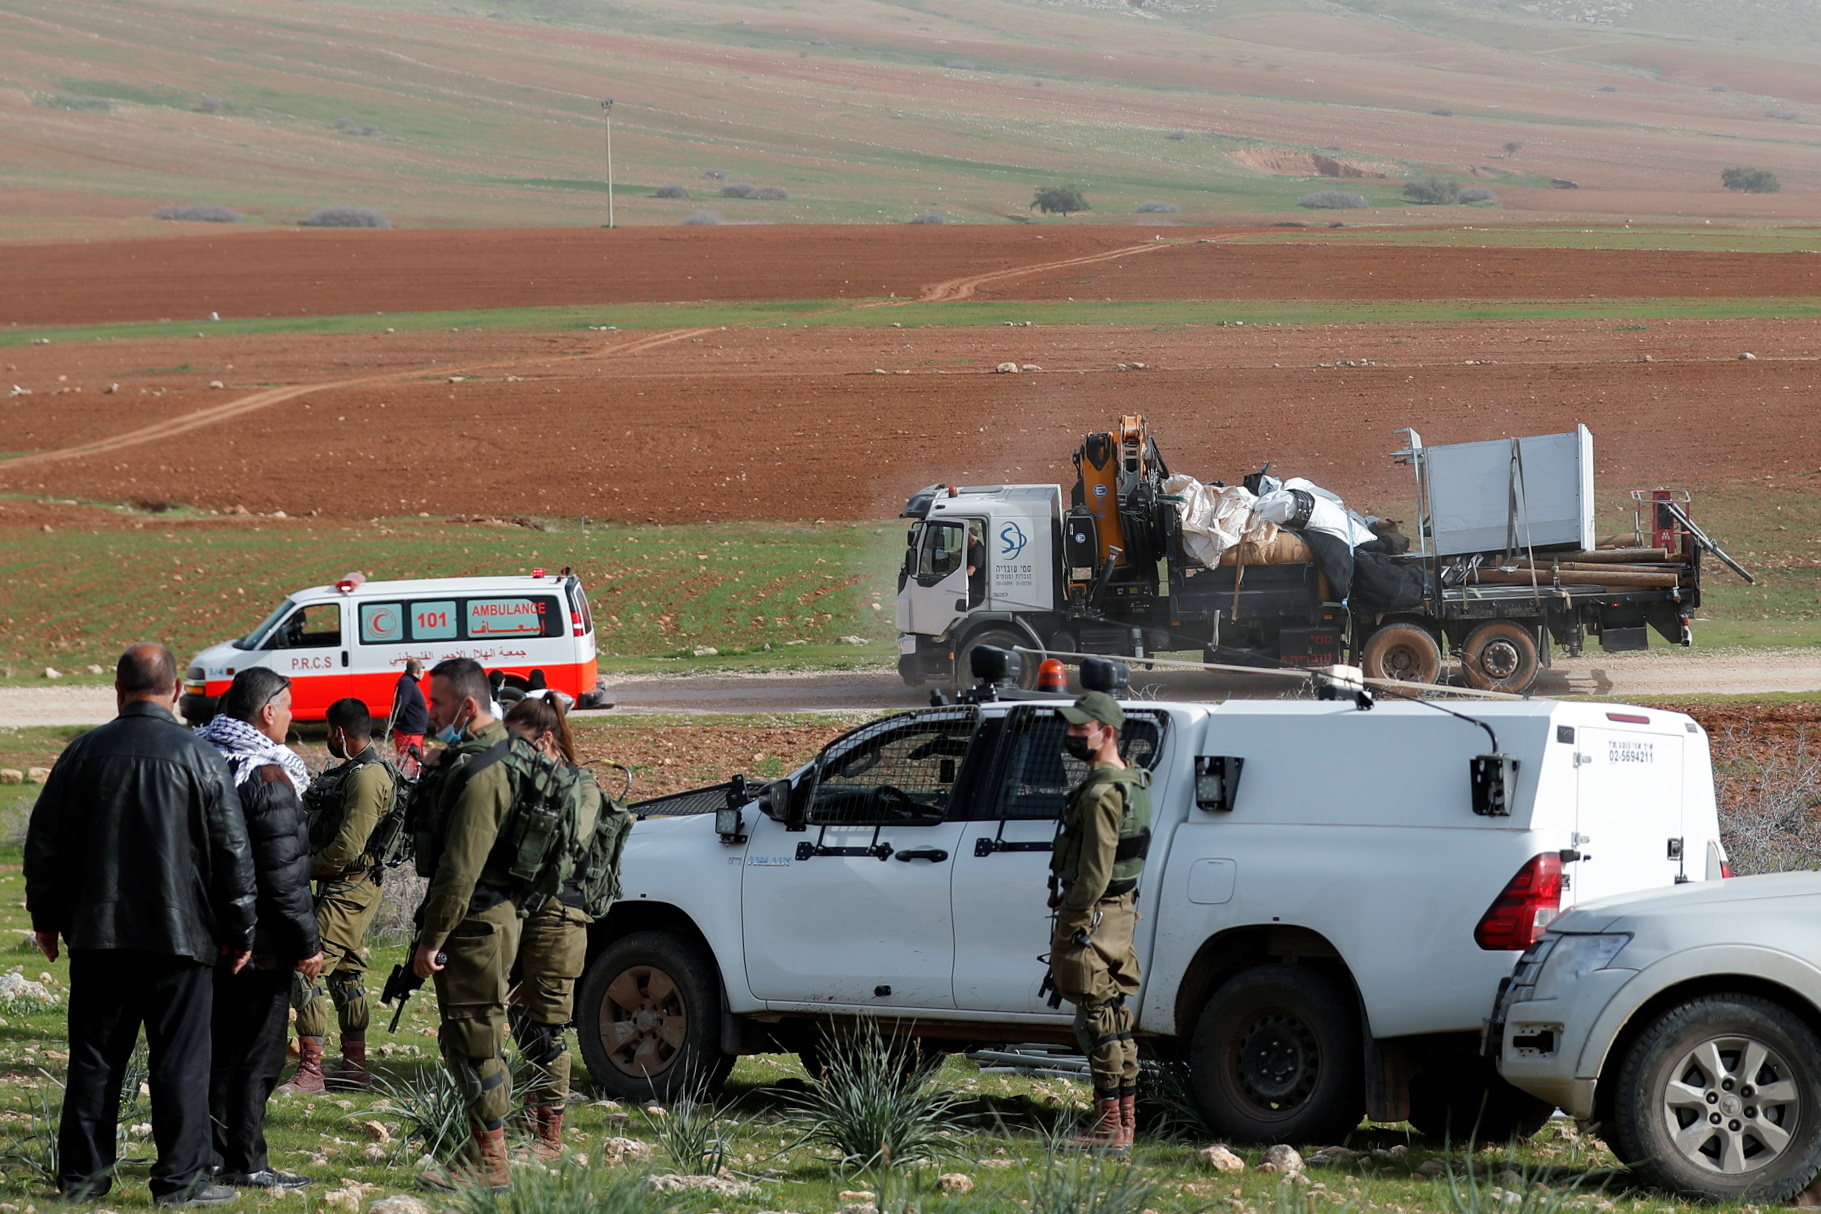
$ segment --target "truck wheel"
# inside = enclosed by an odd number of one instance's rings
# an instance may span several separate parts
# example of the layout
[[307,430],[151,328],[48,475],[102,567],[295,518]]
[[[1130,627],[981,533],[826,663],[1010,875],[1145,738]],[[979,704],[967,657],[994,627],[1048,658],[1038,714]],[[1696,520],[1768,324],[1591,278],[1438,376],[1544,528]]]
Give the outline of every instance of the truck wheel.
[[1354,1001],[1339,981],[1306,966],[1275,964],[1247,970],[1216,990],[1197,1018],[1190,1049],[1190,1089],[1214,1137],[1266,1143],[1336,1142],[1357,1126],[1364,1112],[1362,1049]]
[[1459,1145],[1469,1142],[1497,1143],[1530,1138],[1547,1123],[1555,1106],[1516,1088],[1497,1075],[1488,1065],[1464,1060],[1457,1066],[1423,1072],[1410,1082],[1410,1123],[1426,1137]]
[[1785,1203],[1810,1183],[1821,1162],[1821,1038],[1790,1010],[1759,996],[1720,993],[1695,997],[1656,1018],[1633,1043],[1618,1070],[1612,1098],[1612,1144],[1618,1157],[1646,1181],[1691,1198],[1722,1202]]
[[1529,630],[1512,621],[1499,620],[1480,623],[1468,633],[1461,650],[1461,662],[1464,676],[1470,686],[1483,690],[1522,693],[1535,681],[1539,668],[1539,654],[1536,640]]
[[1370,635],[1364,645],[1361,662],[1365,675],[1374,678],[1422,683],[1436,683],[1441,674],[1441,650],[1434,636],[1419,625],[1403,622],[1385,625]]
[[735,1058],[720,1051],[721,1004],[718,977],[710,960],[681,935],[663,930],[632,933],[608,945],[584,975],[574,1015],[581,1052],[595,1083],[615,1098],[637,1100],[694,1098],[717,1091],[731,1069]]
[[[1033,648],[1031,638],[1020,632],[1002,628],[987,628],[968,637],[957,650],[953,683],[958,692],[973,687],[971,660],[974,650],[982,646],[992,646],[1006,649]],[[1020,653],[1021,667],[1019,686],[1027,690],[1035,688],[1038,665],[1041,659],[1030,653]]]

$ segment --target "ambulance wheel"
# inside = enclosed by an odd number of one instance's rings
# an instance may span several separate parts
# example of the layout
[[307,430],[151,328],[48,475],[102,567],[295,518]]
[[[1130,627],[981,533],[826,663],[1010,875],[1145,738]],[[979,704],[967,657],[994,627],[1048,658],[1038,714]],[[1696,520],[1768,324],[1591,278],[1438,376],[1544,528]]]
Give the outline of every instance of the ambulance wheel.
[[[1015,651],[1021,647],[1028,649],[1037,648],[1030,637],[1023,633],[1005,628],[989,627],[969,636],[957,650],[952,686],[958,691],[965,691],[974,685],[972,674],[972,657],[975,650],[982,646],[991,646]],[[1041,657],[1031,653],[1019,653],[1021,668],[1018,685],[1026,690],[1034,689]]]
[[1539,652],[1536,640],[1531,631],[1508,619],[1482,622],[1469,632],[1461,648],[1461,663],[1464,676],[1469,686],[1482,690],[1523,693],[1535,682],[1539,669]]
[[589,968],[582,981],[574,1017],[581,1054],[595,1083],[613,1098],[643,1101],[699,1098],[719,1090],[736,1060],[720,1048],[721,997],[714,962],[686,938],[667,931],[634,932],[608,945]]
[[1198,1015],[1190,1045],[1189,1089],[1214,1138],[1261,1143],[1323,1143],[1339,1141],[1357,1127],[1364,1113],[1364,1069],[1356,998],[1343,981],[1308,965],[1270,964],[1244,971],[1215,990]]
[[1421,626],[1411,623],[1391,623],[1380,628],[1367,639],[1362,652],[1361,665],[1366,677],[1420,683],[1435,683],[1440,679],[1442,660],[1440,647],[1434,636]]

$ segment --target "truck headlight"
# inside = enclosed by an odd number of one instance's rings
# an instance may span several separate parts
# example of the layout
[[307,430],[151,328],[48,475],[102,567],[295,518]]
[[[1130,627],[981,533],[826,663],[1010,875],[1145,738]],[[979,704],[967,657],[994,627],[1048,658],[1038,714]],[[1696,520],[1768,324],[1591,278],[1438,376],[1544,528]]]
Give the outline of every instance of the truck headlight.
[[1548,998],[1588,973],[1608,967],[1631,939],[1630,933],[1583,934],[1559,934],[1557,942],[1544,963],[1536,982],[1533,998]]

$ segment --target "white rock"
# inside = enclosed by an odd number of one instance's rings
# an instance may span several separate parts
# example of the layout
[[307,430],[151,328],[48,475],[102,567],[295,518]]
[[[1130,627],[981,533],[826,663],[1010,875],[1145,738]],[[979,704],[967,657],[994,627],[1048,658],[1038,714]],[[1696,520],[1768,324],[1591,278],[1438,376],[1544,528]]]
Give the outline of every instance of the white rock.
[[366,1214],[432,1214],[430,1207],[423,1201],[416,1197],[403,1194],[399,1194],[375,1201],[368,1206]]
[[844,635],[837,638],[837,644],[862,646],[868,643],[865,637],[854,635]]
[[31,981],[18,972],[0,973],[0,1001],[20,1001],[27,1000],[47,1005],[57,1003],[57,997],[49,991],[43,983]]
[[326,1193],[321,1197],[321,1206],[328,1208],[346,1210],[352,1212],[360,1210],[363,1192],[358,1185],[351,1186]]
[[1305,1168],[1304,1161],[1295,1148],[1285,1144],[1278,1144],[1268,1147],[1258,1171],[1266,1173],[1293,1176],[1303,1172]]
[[1200,1150],[1196,1155],[1203,1165],[1221,1173],[1238,1173],[1246,1170],[1246,1165],[1240,1157],[1223,1144],[1215,1144]]
[[1034,364],[1023,364],[1022,369],[1023,372],[1040,372],[1044,369],[1040,365]]
[[876,1192],[867,1190],[860,1190],[856,1191],[842,1191],[838,1193],[838,1200],[844,1203],[851,1203],[872,1201],[876,1199]]
[[1018,373],[1020,370],[1020,364],[1008,361],[999,363],[995,369],[996,373]]
[[22,770],[6,768],[0,770],[0,785],[19,785],[24,782],[25,774]]
[[941,1192],[953,1194],[965,1194],[973,1191],[974,1183],[972,1177],[964,1173],[945,1173],[938,1176],[937,1187]]
[[[718,648],[711,646],[701,646],[693,649],[693,656],[699,657],[712,656],[718,656]],[[652,1115],[664,1115],[662,1109]],[[646,1111],[650,1113],[651,1109]]]
[[[208,386],[212,389],[224,389],[225,385],[223,381],[217,380],[212,380]],[[327,1201],[328,1197],[325,1197],[325,1201]]]
[[63,677],[61,672],[51,667],[45,667],[43,673],[43,677],[48,680],[54,680]]
[[734,1198],[745,1197],[757,1192],[758,1186],[749,1182],[715,1176],[693,1175],[661,1175],[649,1177],[645,1182],[648,1189],[660,1193],[692,1191],[705,1192],[715,1197]]
[[392,1135],[389,1128],[382,1122],[375,1120],[361,1122],[357,1127],[366,1138],[373,1143],[384,1144],[392,1142]]
[[1740,361],[1754,361],[1758,358],[1754,353],[1748,352],[1743,352],[1738,356]]
[[1351,1162],[1362,1157],[1363,1153],[1340,1146],[1328,1146],[1311,1153],[1304,1161],[1310,1165],[1326,1165]]
[[90,664],[85,667],[85,673],[92,675],[100,675],[104,673],[104,669],[100,665],[94,664]]

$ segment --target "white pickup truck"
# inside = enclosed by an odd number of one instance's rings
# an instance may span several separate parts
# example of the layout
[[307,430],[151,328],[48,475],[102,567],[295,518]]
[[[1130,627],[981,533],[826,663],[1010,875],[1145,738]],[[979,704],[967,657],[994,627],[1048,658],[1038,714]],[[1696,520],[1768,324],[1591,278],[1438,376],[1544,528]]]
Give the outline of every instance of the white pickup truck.
[[[1155,833],[1140,888],[1138,1029],[1154,1053],[1187,1061],[1192,1092],[1208,1122],[1226,1138],[1266,1142],[1333,1141],[1361,1120],[1411,1121],[1424,1132],[1530,1133],[1550,1106],[1503,1083],[1478,1056],[1478,1037],[1501,981],[1561,908],[1597,896],[1718,878],[1722,864],[1707,737],[1686,715],[1606,704],[1533,701],[1477,704],[1232,701],[1216,704],[1129,701],[1122,744],[1129,759],[1154,771]],[[621,1097],[648,1098],[723,1079],[737,1054],[814,1050],[820,1030],[869,1017],[911,1027],[929,1049],[960,1050],[991,1042],[1070,1041],[1070,1010],[1044,999],[1048,857],[1065,794],[1082,769],[1063,753],[1055,702],[986,702],[903,712],[851,730],[792,776],[764,785],[735,782],[642,803],[625,857],[623,898],[594,929],[576,1015],[582,1053],[596,1082]]]

